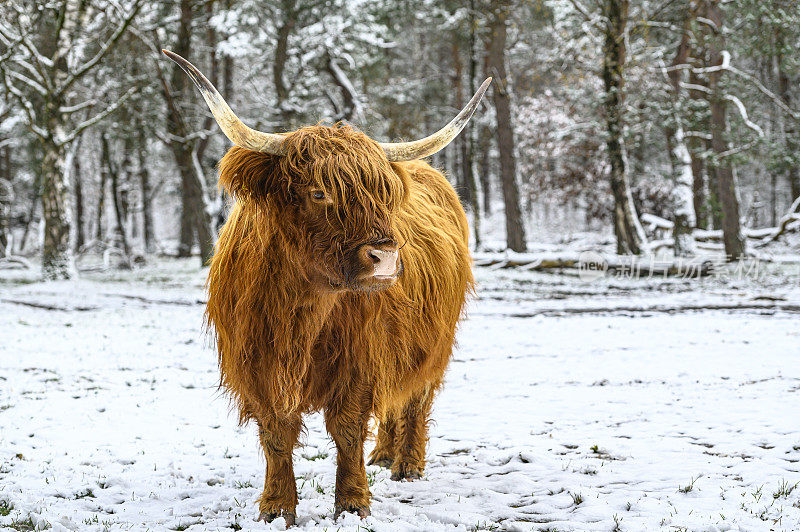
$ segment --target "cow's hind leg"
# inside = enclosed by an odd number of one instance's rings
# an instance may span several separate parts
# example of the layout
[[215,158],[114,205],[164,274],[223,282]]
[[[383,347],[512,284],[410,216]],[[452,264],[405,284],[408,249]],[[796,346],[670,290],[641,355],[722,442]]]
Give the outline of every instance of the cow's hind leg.
[[428,437],[428,422],[435,392],[435,387],[431,386],[414,395],[403,408],[395,423],[395,456],[392,468],[391,480],[413,480],[421,478],[425,465],[425,455]]
[[386,418],[380,422],[378,427],[375,447],[370,455],[368,465],[378,465],[385,468],[391,468],[394,461],[395,453],[395,420],[393,414],[388,414]]
[[334,441],[337,449],[337,464],[335,494],[335,516],[344,511],[355,513],[363,518],[369,515],[370,495],[366,475],[364,457],[364,443],[368,434],[368,425],[372,404],[370,392],[355,385],[345,397],[341,397],[326,409],[325,414],[326,426]]
[[264,490],[258,501],[260,513],[259,519],[269,523],[277,517],[284,516],[287,527],[295,524],[297,500],[296,482],[293,470],[292,453],[301,429],[301,419],[299,415],[288,419],[281,419],[275,418],[259,420],[259,438],[266,457],[266,469]]

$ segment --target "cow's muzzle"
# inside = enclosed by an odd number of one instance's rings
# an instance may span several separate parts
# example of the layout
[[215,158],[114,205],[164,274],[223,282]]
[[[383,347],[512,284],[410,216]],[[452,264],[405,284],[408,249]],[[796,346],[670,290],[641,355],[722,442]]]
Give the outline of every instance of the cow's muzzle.
[[360,245],[356,252],[355,257],[358,271],[357,280],[363,285],[367,285],[373,288],[378,288],[385,284],[387,286],[394,284],[402,268],[399,253],[398,245],[393,241],[383,241],[381,242]]

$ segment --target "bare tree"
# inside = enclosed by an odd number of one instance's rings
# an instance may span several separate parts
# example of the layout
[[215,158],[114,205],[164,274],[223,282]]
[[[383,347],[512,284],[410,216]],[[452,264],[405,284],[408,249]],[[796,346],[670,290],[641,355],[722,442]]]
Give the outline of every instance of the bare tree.
[[75,215],[74,223],[75,239],[73,245],[73,249],[77,251],[85,244],[84,218],[84,200],[82,166],[81,159],[79,153],[82,136],[76,139],[72,148],[71,153],[72,162],[71,177],[73,185],[74,211]]
[[[778,51],[776,59],[776,64],[778,76],[778,92],[781,99],[787,107],[793,107],[792,90],[793,83],[788,72],[786,55],[784,51],[786,47],[783,28],[777,28],[775,36],[776,42],[775,46]],[[798,129],[798,121],[790,118],[783,121],[785,140],[787,151],[796,155],[800,152],[800,133]],[[792,199],[800,197],[800,164],[795,162],[789,165],[787,173]]]
[[[189,256],[195,235],[199,245],[202,264],[209,259],[213,251],[213,236],[210,219],[206,207],[204,187],[204,178],[200,161],[198,138],[209,134],[203,127],[200,134],[191,130],[179,108],[173,89],[179,94],[189,94],[189,80],[177,65],[173,65],[171,83],[167,82],[160,61],[156,61],[156,70],[161,83],[162,93],[167,109],[167,136],[162,138],[171,151],[181,177],[182,199],[180,244],[178,252],[179,256]],[[192,35],[193,9],[194,0],[181,0],[178,33],[172,49],[179,55],[190,56]],[[216,83],[217,79],[211,79],[212,83]],[[217,71],[213,68],[212,77]]]
[[677,68],[687,63],[691,49],[691,24],[695,16],[694,10],[688,10],[685,16],[682,35],[670,70],[667,74],[672,90],[672,106],[673,122],[665,127],[673,173],[672,197],[675,208],[673,219],[673,248],[675,256],[686,256],[694,253],[695,247],[692,233],[696,225],[694,201],[694,176],[691,156],[685,134],[681,112],[683,96],[682,81],[684,70]]
[[490,6],[489,32],[487,46],[490,73],[494,77],[493,96],[497,122],[496,134],[500,161],[502,189],[505,206],[507,245],[512,251],[526,252],[526,240],[520,205],[516,166],[514,136],[511,114],[511,100],[505,62],[508,18],[510,6],[508,0],[492,0]]
[[[96,67],[116,44],[137,14],[144,0],[130,0],[126,14],[114,9],[105,10],[89,1],[59,0],[43,5],[13,0],[0,7],[0,41],[9,52],[5,61],[0,62],[0,77],[4,87],[24,113],[26,123],[32,133],[37,137],[43,153],[41,168],[44,233],[42,270],[46,279],[63,279],[71,276],[70,220],[67,154],[70,145],[84,130],[110,114],[126,99],[130,92],[112,104],[100,105],[99,94],[94,98],[82,98],[75,88],[77,83]],[[95,107],[105,108],[79,123],[72,120],[77,111]],[[86,32],[86,26],[93,17],[106,23],[96,32]]]
[[613,215],[618,253],[642,254],[646,241],[644,231],[638,218],[631,194],[624,141],[624,72],[627,58],[626,39],[629,4],[628,0],[604,0],[603,13],[605,19],[602,74],[605,90],[604,104],[607,135],[606,143],[610,165],[610,182],[614,200],[614,208]]
[[739,260],[745,253],[744,240],[741,230],[739,201],[736,186],[735,170],[730,161],[727,114],[727,96],[721,84],[721,79],[730,61],[730,54],[725,50],[724,21],[719,0],[701,0],[705,11],[705,17],[711,26],[712,36],[709,40],[709,68],[711,116],[710,128],[712,137],[711,144],[715,154],[714,167],[716,175],[716,191],[719,198],[721,210],[723,238],[726,254],[730,260]]

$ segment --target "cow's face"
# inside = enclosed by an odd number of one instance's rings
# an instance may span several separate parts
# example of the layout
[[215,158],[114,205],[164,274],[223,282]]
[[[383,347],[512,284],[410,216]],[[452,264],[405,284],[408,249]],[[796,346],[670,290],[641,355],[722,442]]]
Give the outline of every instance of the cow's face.
[[400,250],[404,243],[397,231],[395,218],[407,194],[409,183],[408,175],[400,166],[390,163],[379,146],[365,135],[346,126],[330,127],[315,126],[299,130],[286,138],[287,154],[281,158],[281,165],[288,178],[288,198],[299,249],[308,264],[307,271],[310,279],[321,288],[328,290],[348,290],[369,291],[385,289],[396,283],[403,267]]

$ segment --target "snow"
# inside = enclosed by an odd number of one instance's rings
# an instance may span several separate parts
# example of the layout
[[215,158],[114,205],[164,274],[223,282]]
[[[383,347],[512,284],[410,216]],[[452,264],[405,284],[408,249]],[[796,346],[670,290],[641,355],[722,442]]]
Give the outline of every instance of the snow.
[[[310,416],[294,461],[299,490],[298,529],[375,530],[613,530],[798,530],[800,521],[800,457],[800,365],[796,308],[800,301],[797,264],[773,265],[757,279],[734,276],[705,279],[599,279],[587,284],[575,276],[477,268],[478,294],[458,335],[459,345],[435,408],[425,477],[417,482],[392,482],[384,469],[367,467],[373,495],[372,516],[362,520],[351,514],[332,520],[336,454],[319,415]],[[190,261],[171,260],[130,272],[97,273],[75,282],[31,283],[22,272],[6,273],[0,287],[0,498],[13,507],[0,526],[23,520],[58,530],[176,530],[283,529],[282,519],[270,525],[253,522],[265,468],[254,426],[237,427],[226,398],[218,392],[216,358],[202,329],[203,273]],[[683,311],[717,303],[742,304],[740,310]]]

